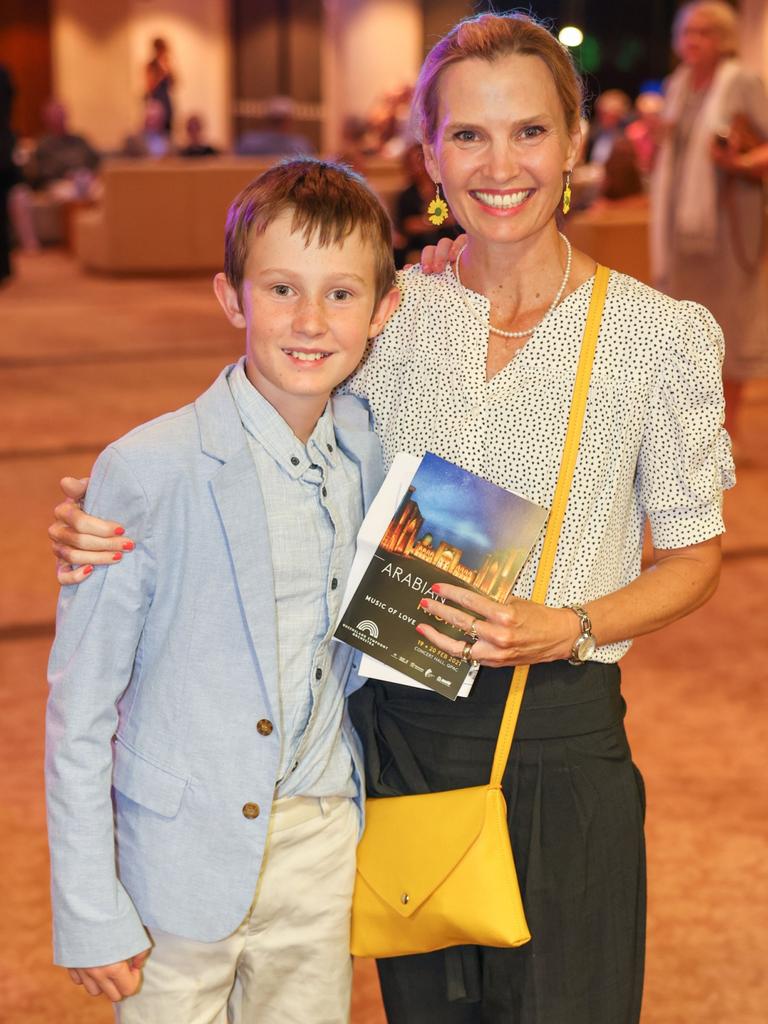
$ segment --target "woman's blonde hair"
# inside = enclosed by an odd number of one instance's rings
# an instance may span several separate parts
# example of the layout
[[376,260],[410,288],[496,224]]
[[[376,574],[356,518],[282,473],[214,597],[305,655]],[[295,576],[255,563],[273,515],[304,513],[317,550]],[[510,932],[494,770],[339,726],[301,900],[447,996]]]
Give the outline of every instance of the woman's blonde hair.
[[709,16],[718,31],[723,55],[732,56],[737,55],[739,47],[738,34],[739,25],[737,11],[724,0],[692,0],[684,4],[677,12],[674,19],[672,34],[674,46],[677,51],[679,38],[681,32],[687,19],[692,13],[703,12]]
[[416,83],[412,104],[412,127],[417,138],[422,142],[433,143],[437,130],[439,89],[439,80],[443,71],[451,65],[470,58],[478,58],[490,62],[511,54],[539,57],[551,72],[569,133],[578,131],[583,102],[583,86],[569,51],[557,41],[547,28],[525,13],[513,12],[505,14],[483,14],[460,21],[434,46],[425,59]]

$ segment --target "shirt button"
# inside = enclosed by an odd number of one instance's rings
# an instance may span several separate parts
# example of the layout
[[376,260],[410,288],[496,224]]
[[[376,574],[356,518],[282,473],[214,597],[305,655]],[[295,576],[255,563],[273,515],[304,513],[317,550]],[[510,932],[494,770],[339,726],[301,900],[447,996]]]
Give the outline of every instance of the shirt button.
[[257,722],[257,732],[263,736],[269,736],[273,731],[273,727],[272,722],[266,719],[262,719]]
[[251,820],[257,818],[261,812],[258,804],[249,802],[243,806],[242,811],[244,818]]
[[318,667],[315,672],[315,679],[319,681],[322,677],[323,673],[322,669]]
[[293,455],[290,459],[291,464],[295,466],[298,466],[300,462],[299,458]]
[[327,445],[327,449],[329,453],[333,452],[333,447],[329,442]]
[[331,589],[333,590],[337,589],[338,585],[338,579],[334,576],[331,581]]
[[323,497],[327,497],[327,490],[325,486],[323,486],[321,492]]

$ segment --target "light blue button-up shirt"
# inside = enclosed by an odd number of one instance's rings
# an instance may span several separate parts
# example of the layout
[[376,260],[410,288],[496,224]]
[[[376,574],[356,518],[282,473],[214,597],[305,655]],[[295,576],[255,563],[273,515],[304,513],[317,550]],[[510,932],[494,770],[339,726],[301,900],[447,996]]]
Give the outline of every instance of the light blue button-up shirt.
[[[338,668],[346,658],[343,650],[332,638],[363,512],[360,470],[337,446],[330,406],[326,408],[305,446],[281,417],[248,380],[242,359],[229,376],[231,391],[245,429],[258,472],[266,509],[277,609],[279,721],[274,723],[282,743],[277,796],[355,796],[351,757],[341,732],[345,681]],[[254,536],[255,545],[264,541]]]

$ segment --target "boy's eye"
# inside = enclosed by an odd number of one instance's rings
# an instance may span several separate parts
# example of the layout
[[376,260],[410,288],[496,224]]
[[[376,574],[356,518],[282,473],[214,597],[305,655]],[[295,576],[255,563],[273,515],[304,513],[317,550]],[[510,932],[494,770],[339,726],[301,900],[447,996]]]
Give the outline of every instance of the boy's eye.
[[288,285],[282,284],[275,284],[271,289],[273,293],[280,297],[287,297],[292,293],[292,289]]
[[346,289],[338,288],[340,289],[334,289],[331,293],[331,297],[336,301],[344,301],[351,298],[352,293]]

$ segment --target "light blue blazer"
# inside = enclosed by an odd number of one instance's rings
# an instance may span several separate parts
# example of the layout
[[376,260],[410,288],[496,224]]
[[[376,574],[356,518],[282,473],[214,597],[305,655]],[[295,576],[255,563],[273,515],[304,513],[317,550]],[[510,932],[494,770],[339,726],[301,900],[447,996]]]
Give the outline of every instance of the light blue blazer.
[[[49,670],[46,765],[55,962],[67,966],[94,966],[127,958],[148,946],[144,925],[205,942],[230,935],[245,916],[256,889],[276,781],[280,739],[277,727],[266,737],[256,729],[261,718],[278,723],[277,660],[272,562],[260,480],[226,379],[228,368],[195,403],[142,426],[107,448],[96,462],[88,492],[88,511],[124,523],[137,548],[117,566],[96,569],[86,584],[62,591]],[[370,429],[368,409],[359,400],[347,395],[333,401],[339,446],[360,466],[366,507],[378,489],[383,475],[378,440]],[[350,649],[335,644],[333,684],[345,686],[353,658]],[[353,756],[359,794],[362,788],[358,741],[347,718],[342,726]],[[259,805],[256,818],[243,815],[245,804]]]

